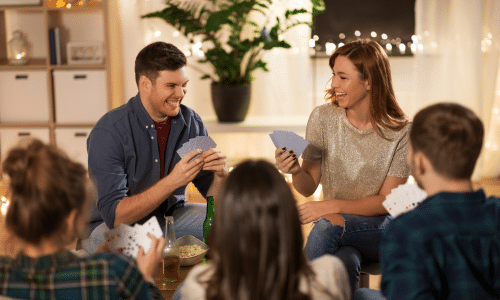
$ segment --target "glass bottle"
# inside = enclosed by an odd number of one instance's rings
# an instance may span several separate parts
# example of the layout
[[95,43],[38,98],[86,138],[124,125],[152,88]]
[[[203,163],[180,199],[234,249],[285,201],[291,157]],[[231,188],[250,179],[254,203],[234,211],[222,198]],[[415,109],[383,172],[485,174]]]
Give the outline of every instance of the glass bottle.
[[159,273],[164,276],[157,284],[159,290],[166,290],[166,283],[177,282],[180,278],[180,267],[179,250],[179,246],[175,236],[174,225],[174,221],[173,216],[166,216],[165,239],[165,246],[162,252],[162,261],[160,264],[161,271]]
[[24,65],[28,63],[27,52],[27,43],[23,36],[23,33],[19,30],[13,31],[13,38],[9,42],[9,47],[10,55],[9,64],[16,65]]
[[203,224],[203,243],[207,244],[206,243],[206,239],[209,233],[212,224],[214,212],[214,200],[213,196],[208,196],[207,199],[207,208],[206,217]]

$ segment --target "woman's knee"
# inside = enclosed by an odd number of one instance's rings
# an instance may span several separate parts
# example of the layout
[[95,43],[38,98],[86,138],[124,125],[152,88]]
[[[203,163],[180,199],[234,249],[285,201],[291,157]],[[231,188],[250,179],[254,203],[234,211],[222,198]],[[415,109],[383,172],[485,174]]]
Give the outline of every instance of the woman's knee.
[[345,222],[344,218],[340,215],[335,213],[331,214],[328,214],[322,217],[325,219],[329,221],[333,224],[343,227],[345,226]]
[[314,226],[309,234],[306,244],[305,249],[306,254],[310,260],[321,256],[325,254],[334,254],[338,250],[343,233],[343,227],[333,224],[329,221],[321,217],[318,222]]

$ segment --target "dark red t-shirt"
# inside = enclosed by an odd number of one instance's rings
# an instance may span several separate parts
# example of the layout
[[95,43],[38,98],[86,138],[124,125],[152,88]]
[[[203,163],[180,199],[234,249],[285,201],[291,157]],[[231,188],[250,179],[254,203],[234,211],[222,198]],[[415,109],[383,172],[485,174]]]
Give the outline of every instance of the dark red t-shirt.
[[164,170],[165,154],[166,146],[168,138],[171,125],[170,119],[166,119],[168,120],[163,124],[154,122],[157,135],[158,144],[160,156],[160,168],[161,172],[160,175],[162,179],[164,176]]

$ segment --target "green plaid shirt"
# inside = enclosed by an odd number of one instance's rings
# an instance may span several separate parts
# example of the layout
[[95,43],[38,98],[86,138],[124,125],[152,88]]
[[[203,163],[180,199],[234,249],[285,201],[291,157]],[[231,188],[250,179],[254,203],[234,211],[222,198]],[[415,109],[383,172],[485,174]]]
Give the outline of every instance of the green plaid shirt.
[[38,258],[31,258],[20,253],[16,258],[0,257],[0,295],[21,299],[108,299],[163,299],[155,285],[145,281],[137,266],[135,260],[124,255],[119,254],[103,253],[96,254],[89,257],[80,258],[68,251],[62,251],[55,254]]
[[384,295],[389,299],[500,299],[500,200],[494,197],[487,199],[483,190],[469,193],[440,193],[425,200],[414,210],[393,220],[385,231],[381,245],[382,279],[381,287]]

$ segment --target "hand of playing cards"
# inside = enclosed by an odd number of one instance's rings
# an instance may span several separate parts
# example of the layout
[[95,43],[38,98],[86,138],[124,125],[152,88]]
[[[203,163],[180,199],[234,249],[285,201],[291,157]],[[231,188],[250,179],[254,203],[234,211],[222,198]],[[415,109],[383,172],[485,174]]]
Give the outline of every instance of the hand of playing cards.
[[292,150],[295,155],[299,157],[306,148],[308,146],[309,142],[295,133],[294,132],[279,130],[275,130],[270,136],[276,148],[284,147],[288,150]]
[[149,232],[157,238],[161,238],[163,234],[157,219],[154,215],[145,223],[143,225],[139,224],[132,226],[124,224],[120,224],[115,228],[108,231],[104,234],[107,243],[109,247],[110,251],[122,252],[137,259],[137,257],[139,250],[139,246],[143,246],[145,254],[148,251],[151,245],[151,240],[147,235]]
[[[177,152],[181,158],[182,158],[192,151],[197,149],[201,149],[203,153],[204,152],[208,150],[217,146],[210,136],[198,136],[194,138],[192,138],[187,142],[182,145],[182,147],[177,150]],[[202,155],[201,154],[199,154],[189,161],[190,162]]]
[[419,188],[417,184],[405,183],[407,184],[399,185],[397,188],[393,189],[389,195],[387,195],[386,200],[382,203],[383,205],[391,216],[396,217],[402,214],[412,210],[417,207],[419,203],[427,198],[427,194],[423,189]]

